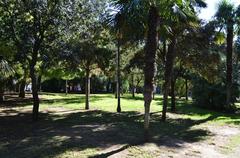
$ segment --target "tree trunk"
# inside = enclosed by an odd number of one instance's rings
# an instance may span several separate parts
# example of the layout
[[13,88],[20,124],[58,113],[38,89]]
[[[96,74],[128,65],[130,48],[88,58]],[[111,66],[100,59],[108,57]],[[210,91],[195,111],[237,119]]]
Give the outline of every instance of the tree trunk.
[[2,92],[0,92],[0,103],[4,101],[4,93]]
[[89,103],[90,89],[90,71],[89,66],[86,70],[85,85],[85,96],[86,94],[85,99],[85,109],[88,110],[89,108]]
[[38,120],[39,106],[38,88],[37,79],[35,72],[35,67],[37,60],[37,54],[34,59],[33,57],[31,64],[30,65],[30,74],[32,82],[32,90],[33,102],[33,106],[32,117],[33,121],[37,121]]
[[112,92],[114,95],[116,100],[117,98],[116,85],[116,78],[115,76],[115,80],[112,84]]
[[25,67],[24,70],[24,76],[20,84],[19,93],[19,97],[21,98],[25,98],[25,90],[27,75],[27,71]]
[[163,105],[162,116],[162,120],[165,121],[166,119],[166,114],[168,102],[169,88],[169,84],[170,86],[171,79],[173,68],[174,61],[175,57],[175,53],[176,39],[177,38],[173,37],[170,44],[168,48],[168,51],[166,55],[166,62],[165,67],[164,80],[165,80],[164,84]]
[[185,79],[185,96],[187,102],[188,100],[188,79]]
[[174,76],[172,76],[171,83],[171,110],[172,112],[176,112],[176,108],[175,95],[175,84],[176,80],[175,80]]
[[153,100],[155,99],[155,91],[153,91],[152,101]]
[[19,97],[21,98],[25,98],[25,91],[26,79],[23,79],[20,84],[19,93]]
[[132,74],[132,90],[131,88],[132,92],[132,97],[135,98],[135,91],[134,78],[134,74]]
[[144,131],[145,141],[148,141],[149,139],[149,132],[150,112],[150,107],[152,99],[154,84],[154,80],[156,73],[156,55],[158,39],[158,35],[157,30],[159,19],[157,8],[152,6],[149,11],[148,24],[148,28],[147,39],[145,49],[145,60],[144,77],[145,75],[144,84],[144,105],[145,109],[144,122]]
[[[3,83],[0,83],[0,103],[4,101],[4,88]],[[0,82],[1,82],[1,81],[0,80]]]
[[38,82],[37,80],[38,86],[38,91],[41,92],[41,84],[42,76],[40,74],[38,77]]
[[68,92],[68,80],[65,80],[65,93],[67,96]]
[[117,80],[116,87],[117,101],[117,112],[121,112],[121,108],[120,99],[121,95],[120,97],[120,39],[118,39],[118,42],[117,46],[118,44],[117,48],[118,46],[117,51]]
[[232,89],[232,68],[233,70],[232,61],[233,44],[233,22],[231,21],[228,22],[227,31],[227,49],[226,47],[227,55],[227,71],[226,78],[227,82],[226,99],[226,104],[227,108],[229,108],[231,103]]
[[112,93],[110,91],[111,79],[109,76],[106,89],[107,93]]
[[115,93],[114,91],[115,99],[119,98],[118,97],[117,92],[115,87]]

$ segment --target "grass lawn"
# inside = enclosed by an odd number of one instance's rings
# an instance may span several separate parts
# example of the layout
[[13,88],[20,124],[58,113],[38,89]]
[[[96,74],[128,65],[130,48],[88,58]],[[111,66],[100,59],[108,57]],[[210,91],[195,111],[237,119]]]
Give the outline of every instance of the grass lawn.
[[239,142],[240,134],[240,114],[227,114],[201,109],[191,105],[191,101],[177,100],[177,113],[168,113],[168,118],[166,122],[161,122],[162,97],[157,95],[151,106],[151,123],[150,125],[152,138],[149,143],[143,143],[143,99],[142,95],[137,95],[134,99],[129,95],[124,95],[121,100],[122,108],[122,113],[115,113],[117,101],[112,94],[91,95],[89,112],[84,110],[84,95],[74,94],[67,95],[63,94],[44,93],[40,95],[41,101],[40,109],[41,113],[39,122],[35,123],[31,122],[31,101],[27,100],[16,100],[10,97],[7,102],[0,106],[0,157],[8,158],[13,158],[18,157],[22,158],[31,157],[57,157],[61,158],[70,157],[109,157],[107,156],[117,157],[200,157],[207,154],[211,157],[219,157],[223,156],[230,157],[239,156],[240,152]]

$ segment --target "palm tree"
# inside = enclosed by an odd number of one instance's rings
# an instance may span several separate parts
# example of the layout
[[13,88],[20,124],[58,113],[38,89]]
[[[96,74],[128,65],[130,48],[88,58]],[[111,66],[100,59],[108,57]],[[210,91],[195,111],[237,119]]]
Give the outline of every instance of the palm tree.
[[[115,6],[124,17],[124,20],[128,27],[123,28],[128,28],[123,31],[126,34],[130,34],[132,40],[140,40],[142,41],[146,39],[145,44],[145,55],[144,66],[145,64],[144,73],[145,78],[144,81],[144,106],[145,110],[144,121],[144,129],[145,139],[148,140],[149,136],[150,108],[151,103],[153,94],[154,83],[154,79],[156,74],[156,53],[159,43],[159,36],[158,27],[163,26],[166,21],[176,20],[173,17],[177,18],[175,13],[179,13],[185,17],[185,13],[178,8],[184,8],[186,12],[192,10],[190,6],[194,1],[189,1],[189,4],[182,1],[156,0],[141,0],[143,1],[133,0],[126,1],[118,0],[112,0],[115,2]],[[199,0],[195,2],[203,2]],[[168,77],[167,80],[171,80]]]
[[116,18],[115,22],[116,20],[115,26],[117,30],[117,46],[116,63],[116,88],[117,104],[117,112],[121,112],[121,99],[120,92],[121,88],[120,85],[121,81],[120,76],[121,78],[120,73],[120,49],[122,42],[122,36],[121,27],[123,24],[123,20],[124,20],[121,14],[117,14],[115,18]]
[[0,56],[0,102],[4,101],[4,81],[12,74],[13,74],[14,71],[13,70],[10,66],[7,61],[3,59],[3,56]]
[[[183,36],[183,32],[187,30],[191,30],[195,28],[195,27],[199,25],[199,21],[194,10],[192,9],[194,4],[189,3],[191,4],[188,6],[181,7],[181,11],[178,6],[173,6],[174,12],[179,13],[177,14],[181,16],[175,16],[171,15],[168,17],[170,18],[165,20],[167,24],[167,25],[170,29],[169,33],[168,33],[164,39],[165,43],[165,39],[167,36],[168,41],[168,45],[167,52],[165,49],[164,54],[165,60],[164,62],[165,66],[164,79],[163,90],[164,88],[163,95],[163,104],[162,117],[162,121],[166,121],[166,115],[168,103],[168,98],[170,85],[172,84],[173,90],[171,93],[174,94],[174,87],[175,81],[173,71],[173,67],[174,65],[177,52],[178,39]],[[175,111],[175,97],[176,96],[172,95],[172,110]],[[205,6],[203,2],[198,5],[201,7],[205,7],[206,5]]]
[[227,0],[223,0],[219,3],[218,7],[217,12],[215,16],[217,20],[220,25],[220,28],[225,28],[226,34],[227,34],[226,41],[227,44],[226,49],[226,63],[227,67],[226,74],[226,108],[230,108],[229,107],[231,103],[232,89],[233,79],[232,75],[233,65],[232,57],[233,53],[233,46],[234,30],[234,26],[237,22],[239,13],[239,9],[236,9],[233,4],[229,3]]

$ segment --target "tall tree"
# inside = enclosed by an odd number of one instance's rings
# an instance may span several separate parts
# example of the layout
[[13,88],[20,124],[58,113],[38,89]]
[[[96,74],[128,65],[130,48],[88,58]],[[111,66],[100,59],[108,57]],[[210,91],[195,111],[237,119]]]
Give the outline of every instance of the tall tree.
[[121,14],[117,14],[116,26],[117,28],[117,47],[116,64],[116,87],[117,103],[117,112],[121,112],[121,104],[120,100],[121,96],[120,97],[121,93],[121,87],[120,85],[121,81],[120,76],[121,78],[120,73],[120,49],[122,41],[122,36],[121,27],[123,19]]
[[233,58],[233,45],[234,31],[234,27],[237,22],[238,19],[239,21],[239,11],[237,10],[236,9],[233,4],[232,4],[226,0],[222,0],[219,4],[218,7],[217,12],[215,16],[220,25],[220,29],[224,27],[227,35],[226,40],[226,107],[229,107],[231,103],[232,90],[233,78]]
[[88,110],[89,108],[90,89],[90,85],[91,79],[90,81],[91,76],[93,73],[97,73],[101,70],[104,70],[107,66],[108,68],[110,57],[111,59],[111,51],[105,48],[102,48],[96,47],[96,43],[90,43],[90,41],[86,42],[80,43],[79,42],[75,42],[71,44],[72,60],[75,62],[72,64],[76,65],[74,67],[80,68],[84,69],[85,75],[85,109]]
[[[180,15],[186,16],[185,12],[188,12],[194,8],[189,6],[196,2],[198,4],[203,1],[187,1],[187,3],[180,1],[167,1],[147,0],[141,1],[129,0],[131,1],[114,0],[116,8],[118,8],[121,15],[124,15],[124,19],[126,26],[123,32],[131,32],[132,37],[130,38],[133,40],[142,40],[146,39],[145,44],[145,58],[144,65],[145,63],[144,73],[145,77],[144,86],[144,103],[145,111],[144,122],[145,136],[146,140],[148,139],[150,115],[150,105],[152,100],[154,79],[156,74],[156,53],[159,42],[159,35],[158,30],[159,26],[163,26],[166,21],[173,19],[171,15]],[[181,11],[182,8],[184,8],[185,13]],[[172,6],[175,10],[173,12]],[[147,35],[147,37],[144,36]]]
[[14,72],[13,69],[12,69],[7,61],[3,59],[3,56],[0,56],[0,102],[3,102],[4,100],[4,90],[6,79]]
[[32,117],[34,121],[38,120],[39,105],[38,88],[38,84],[36,68],[37,63],[39,60],[39,56],[44,53],[43,49],[45,44],[54,40],[58,31],[58,27],[60,23],[61,16],[64,12],[63,13],[62,1],[52,0],[34,0],[32,1],[28,0],[24,1],[16,0],[12,0],[8,1],[1,1],[0,5],[1,9],[1,15],[3,16],[4,22],[5,32],[10,32],[10,37],[14,42],[18,50],[18,53],[22,53],[26,54],[28,65],[29,63],[29,68],[32,84],[33,106],[33,113]]

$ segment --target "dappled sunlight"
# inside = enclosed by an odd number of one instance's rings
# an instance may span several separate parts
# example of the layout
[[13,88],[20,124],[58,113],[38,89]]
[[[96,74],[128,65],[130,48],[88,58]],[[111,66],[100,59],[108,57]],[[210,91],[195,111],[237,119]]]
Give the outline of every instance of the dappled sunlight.
[[[79,112],[66,114],[62,116],[47,114],[41,114],[42,121],[36,124],[26,124],[25,120],[29,119],[27,114],[22,116],[13,116],[3,117],[0,123],[5,128],[0,131],[5,141],[8,140],[9,144],[1,145],[0,152],[2,154],[6,153],[13,148],[17,149],[15,154],[23,150],[27,151],[25,156],[39,154],[43,157],[45,157],[44,153],[50,152],[52,156],[61,154],[67,151],[77,150],[81,151],[94,149],[97,148],[105,149],[113,145],[129,144],[132,146],[135,144],[142,144],[143,140],[142,139],[142,114],[135,112],[124,112],[119,114],[101,111],[89,111],[85,112]],[[153,135],[153,139],[151,141],[158,146],[179,147],[186,141],[201,141],[200,137],[207,136],[209,132],[199,129],[195,130],[189,128],[195,125],[196,122],[188,120],[173,120],[169,118],[167,122],[163,123],[158,121],[159,117],[157,116],[152,116],[153,120],[151,124],[152,128],[151,135]],[[24,125],[25,129],[24,132],[20,134],[14,133],[20,130]],[[165,137],[174,138],[171,144]],[[187,135],[191,135],[191,140],[186,139]],[[9,136],[8,130],[12,131],[13,135]],[[7,120],[9,124],[3,124]],[[17,126],[12,124],[13,122],[18,124]],[[15,146],[15,142],[19,142],[17,146]]]
[[91,95],[90,110],[84,110],[84,95],[64,95],[54,94],[49,100],[47,94],[43,94],[41,107],[40,121],[36,123],[32,123],[31,118],[31,110],[26,106],[19,109],[19,105],[11,105],[11,108],[6,108],[0,109],[0,126],[1,124],[0,133],[0,157],[7,155],[14,157],[14,155],[22,155],[22,157],[28,157],[32,156],[47,157],[104,157],[119,154],[127,156],[133,153],[148,156],[160,154],[166,148],[175,152],[179,150],[186,150],[190,144],[203,142],[216,135],[208,126],[213,123],[218,124],[239,125],[239,115],[231,115],[207,110],[203,110],[193,106],[189,103],[181,100],[177,102],[177,113],[168,113],[166,122],[161,122],[161,96],[157,96],[152,105],[150,129],[151,138],[148,144],[144,143],[143,134],[143,101],[141,96],[137,99],[133,99],[128,95],[122,96],[122,106],[123,112],[116,114],[116,100],[112,94],[102,95]]

